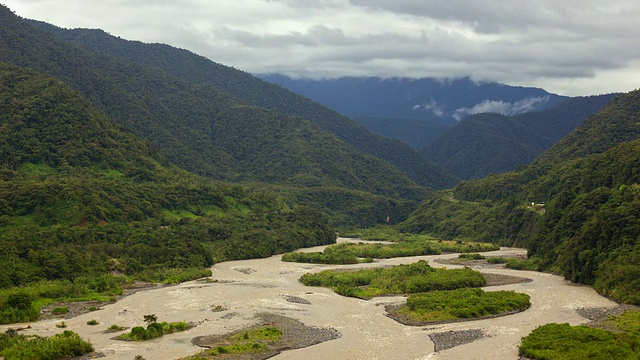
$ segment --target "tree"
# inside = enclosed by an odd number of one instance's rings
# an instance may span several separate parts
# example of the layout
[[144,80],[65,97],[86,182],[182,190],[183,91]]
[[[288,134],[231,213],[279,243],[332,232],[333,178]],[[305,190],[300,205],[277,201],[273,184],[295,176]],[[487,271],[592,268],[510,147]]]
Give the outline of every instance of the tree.
[[157,316],[155,314],[151,314],[149,315],[144,315],[144,321],[149,324],[157,322]]

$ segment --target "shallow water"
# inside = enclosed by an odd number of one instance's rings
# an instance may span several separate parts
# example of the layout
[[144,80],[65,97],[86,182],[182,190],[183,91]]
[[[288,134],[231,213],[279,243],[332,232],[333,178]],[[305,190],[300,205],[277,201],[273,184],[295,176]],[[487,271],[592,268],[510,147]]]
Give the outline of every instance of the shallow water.
[[[460,323],[415,327],[402,325],[385,316],[384,303],[403,301],[401,297],[377,298],[367,301],[339,296],[328,289],[303,286],[298,280],[304,273],[333,268],[354,268],[410,263],[425,259],[434,267],[444,266],[431,261],[438,258],[456,258],[456,254],[389,259],[373,263],[344,266],[301,264],[280,262],[280,255],[262,259],[226,262],[214,265],[212,278],[221,282],[214,283],[187,282],[177,286],[139,292],[101,309],[65,321],[69,330],[73,330],[92,343],[97,351],[105,354],[105,359],[133,359],[137,354],[149,359],[173,359],[197,353],[202,349],[190,343],[192,337],[227,333],[255,323],[254,313],[271,312],[297,319],[308,325],[319,327],[333,327],[343,334],[341,338],[298,350],[286,351],[273,359],[491,359],[517,359],[517,348],[521,339],[537,326],[551,322],[566,322],[573,325],[587,322],[574,311],[582,307],[615,307],[615,303],[599,295],[590,287],[573,284],[557,276],[541,273],[500,269],[480,269],[481,271],[520,276],[531,278],[532,282],[491,287],[485,290],[513,290],[531,295],[532,307],[524,312],[504,317]],[[144,325],[143,318],[144,314],[156,314],[159,321],[185,321],[198,323],[197,327],[185,332],[167,335],[147,342],[125,342],[110,339],[120,333],[103,334],[104,330],[112,324],[130,327]],[[487,336],[474,342],[434,353],[434,345],[428,337],[431,333],[463,329],[481,329]],[[61,320],[47,320],[29,324],[31,328],[21,333],[48,336],[62,331],[54,326]],[[524,249],[504,248],[490,255],[526,253]],[[310,305],[287,302],[288,295],[308,300]],[[1,331],[26,325],[0,325]],[[218,304],[228,310],[216,312],[212,311]],[[99,321],[99,325],[92,326],[85,324],[92,319]],[[302,250],[321,251],[322,247]]]

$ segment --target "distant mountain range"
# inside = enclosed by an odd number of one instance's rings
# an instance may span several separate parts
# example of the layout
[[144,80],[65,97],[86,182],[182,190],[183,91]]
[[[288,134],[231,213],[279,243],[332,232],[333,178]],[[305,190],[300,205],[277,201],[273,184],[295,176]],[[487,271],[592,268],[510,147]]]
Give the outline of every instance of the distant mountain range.
[[574,99],[549,93],[542,89],[509,86],[497,83],[478,83],[467,78],[443,80],[427,78],[422,79],[362,77],[349,77],[322,80],[294,79],[281,75],[260,75],[259,76],[317,101],[356,120],[375,133],[399,140],[416,149],[426,158],[434,161],[462,179],[480,178],[492,173],[504,173],[527,163],[577,127],[589,116],[600,110],[614,95],[593,96]]
[[[276,74],[259,74],[260,78],[280,85],[301,95],[305,96],[358,121],[377,133],[402,140],[418,149],[423,148],[440,135],[446,127],[451,127],[468,115],[490,112],[513,115],[550,108],[567,97],[549,93],[542,89],[510,86],[492,82],[478,83],[469,78],[449,79],[424,78],[420,79],[403,78],[355,77],[343,77],[335,79],[296,79]],[[430,128],[414,127],[413,131],[399,132],[397,122],[407,122],[407,120],[418,120],[429,124]],[[425,141],[418,142],[410,135],[416,131],[424,135]],[[388,120],[388,132],[382,124],[383,120]],[[376,119],[375,124],[367,120]]]

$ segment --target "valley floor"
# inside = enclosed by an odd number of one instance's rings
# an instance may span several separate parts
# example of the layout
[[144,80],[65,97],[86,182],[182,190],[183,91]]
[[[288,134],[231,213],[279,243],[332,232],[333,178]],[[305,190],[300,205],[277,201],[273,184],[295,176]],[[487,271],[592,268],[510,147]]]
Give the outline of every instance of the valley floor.
[[[597,294],[591,287],[573,284],[556,275],[496,268],[481,268],[477,270],[485,273],[520,276],[530,278],[531,282],[486,287],[485,291],[502,290],[513,290],[530,294],[532,306],[526,311],[508,316],[465,322],[424,326],[405,326],[386,316],[384,305],[402,302],[404,297],[375,298],[369,301],[343,297],[325,288],[306,287],[297,281],[304,273],[333,268],[360,268],[411,263],[423,259],[435,267],[446,266],[435,259],[456,258],[456,254],[388,259],[372,263],[343,266],[302,264],[282,262],[278,256],[262,259],[218,263],[212,268],[213,274],[209,281],[193,281],[174,286],[138,292],[102,309],[65,320],[69,330],[73,330],[92,343],[97,351],[105,355],[104,359],[133,359],[137,354],[149,359],[173,359],[194,354],[202,350],[190,341],[196,337],[221,335],[235,331],[260,321],[255,315],[261,313],[272,313],[298,320],[308,326],[334,329],[341,334],[339,338],[301,349],[284,351],[273,359],[444,359],[517,359],[518,346],[521,338],[540,325],[551,322],[579,324],[588,322],[584,309],[601,308],[616,308],[617,304]],[[125,342],[111,339],[120,333],[103,333],[112,324],[129,327],[144,325],[143,315],[155,314],[160,322],[186,321],[198,325],[193,329],[144,342]],[[30,328],[20,333],[49,336],[62,331],[55,326],[61,319],[49,319],[30,324]],[[525,249],[504,248],[489,254],[493,256],[525,253]],[[27,326],[25,324],[0,325],[0,331]],[[86,321],[96,319],[100,325],[89,326]],[[322,247],[300,250],[303,251],[320,251]],[[433,339],[440,343],[436,353]],[[445,265],[451,269],[456,265]]]

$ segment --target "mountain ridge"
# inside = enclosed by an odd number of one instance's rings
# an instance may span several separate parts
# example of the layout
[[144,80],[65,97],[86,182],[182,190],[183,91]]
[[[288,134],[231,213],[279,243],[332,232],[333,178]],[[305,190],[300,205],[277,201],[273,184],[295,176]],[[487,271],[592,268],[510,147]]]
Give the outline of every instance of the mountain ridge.
[[[325,185],[350,187],[394,197],[408,196],[419,199],[423,192],[403,174],[388,163],[358,151],[303,118],[290,116],[250,105],[210,86],[194,84],[174,77],[158,69],[132,63],[68,43],[30,25],[17,17],[6,8],[0,8],[0,60],[29,67],[58,78],[82,92],[96,107],[137,135],[148,139],[171,161],[188,170],[217,179],[238,181],[295,182],[297,174],[306,174],[315,181]],[[241,140],[248,138],[266,141],[269,135],[270,147],[267,152],[243,141],[233,143],[234,147],[227,147],[231,142],[220,141],[215,137],[222,135]],[[244,113],[250,115],[256,126],[240,123],[238,115]],[[258,130],[270,129],[269,133],[259,134]],[[295,155],[301,161],[296,161],[287,155]],[[330,164],[327,159],[334,159],[336,164]]]
[[[423,148],[439,137],[448,128],[455,126],[460,120],[474,113],[493,112],[515,114],[544,109],[555,105],[567,97],[549,93],[542,89],[513,86],[492,82],[476,82],[468,77],[453,79],[388,77],[343,77],[328,79],[318,79],[293,78],[278,74],[260,74],[261,78],[273,82],[318,102],[358,121],[369,129],[383,136],[397,139],[418,149]],[[413,127],[402,131],[398,129],[398,120]],[[424,139],[417,143],[415,138],[418,134]],[[386,126],[382,126],[382,119],[387,119]],[[375,123],[366,119],[378,119]],[[414,122],[425,122],[421,126]]]
[[196,84],[212,86],[251,104],[294,116],[300,116],[314,123],[324,130],[334,134],[344,141],[359,150],[389,162],[419,184],[440,188],[454,185],[458,179],[439,165],[423,157],[416,151],[400,141],[388,139],[370,132],[360,124],[310,100],[281,87],[259,79],[248,73],[216,63],[199,55],[163,44],[145,44],[141,42],[122,39],[112,36],[101,30],[80,29],[68,30],[37,21],[30,21],[30,23],[72,43],[82,45],[123,59],[155,68]]
[[595,96],[570,98],[549,109],[511,116],[492,113],[486,113],[470,115],[445,133],[433,143],[421,151],[426,156],[436,161],[463,179],[481,178],[492,173],[501,173],[515,169],[532,161],[545,150],[549,148],[580,125],[591,115],[596,113],[618,94],[608,94]]

